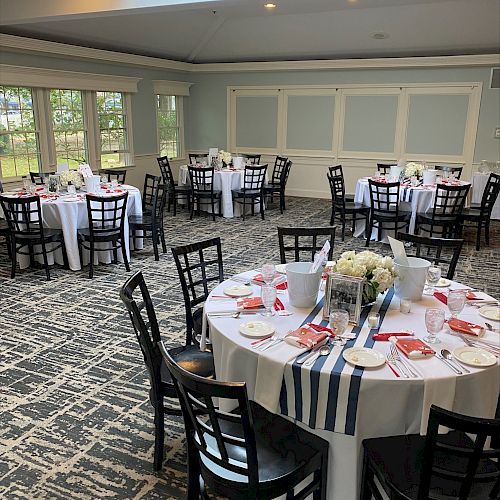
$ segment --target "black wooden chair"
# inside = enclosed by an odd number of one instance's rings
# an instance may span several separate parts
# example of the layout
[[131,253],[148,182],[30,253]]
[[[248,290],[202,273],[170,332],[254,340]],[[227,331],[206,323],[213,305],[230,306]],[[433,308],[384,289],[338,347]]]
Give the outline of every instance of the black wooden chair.
[[180,200],[185,200],[189,209],[191,201],[191,186],[180,186],[175,182],[169,161],[167,156],[162,157],[158,157],[157,160],[163,179],[163,183],[168,186],[168,209],[169,213],[173,203],[174,216],[176,216],[177,210],[177,202]]
[[280,198],[280,210],[282,214],[285,208],[285,192],[286,184],[288,177],[290,167],[291,169],[291,164],[286,157],[276,156],[275,162],[271,179],[268,183],[264,185],[264,191],[265,195],[270,195],[270,200],[272,204],[274,201],[274,194],[278,194]]
[[[123,260],[127,271],[131,271],[126,250],[125,238],[129,236],[124,232],[124,223],[126,215],[128,192],[125,193],[111,196],[99,196],[87,194],[86,198],[89,227],[78,230],[78,240],[80,251],[80,259],[83,268],[83,249],[89,250],[89,278],[92,279],[94,272],[94,260],[95,252],[113,251],[113,263],[117,263],[118,250],[121,250]],[[101,246],[104,242],[108,245]]]
[[436,165],[435,164],[434,169],[439,171],[441,172],[445,172],[448,174],[454,174],[457,179],[460,179],[463,169],[462,165],[457,167],[445,166]]
[[481,233],[483,226],[485,230],[485,240],[487,245],[489,245],[490,225],[491,214],[500,190],[500,174],[491,173],[488,179],[482,198],[480,206],[473,206],[463,209],[460,218],[460,222],[471,222],[477,227],[476,238],[476,250],[480,251]]
[[[222,382],[203,378],[189,372],[178,363],[174,354],[161,344],[160,348],[178,393],[184,420],[188,453],[188,499],[208,498],[204,484],[208,485],[210,492],[231,499],[246,499],[251,500],[276,498],[286,494],[287,499],[303,499],[311,495],[316,500],[326,500],[326,492],[328,457],[328,443],[282,417],[269,412],[256,403],[249,401],[245,382]],[[214,407],[213,398],[231,402],[238,408],[233,412],[223,412]],[[301,482],[312,475],[312,481],[295,493],[294,489]]]
[[331,214],[330,225],[333,226],[336,219],[342,224],[342,242],[345,238],[345,231],[346,223],[350,217],[352,225],[352,233],[354,234],[356,224],[359,215],[359,220],[365,219],[365,238],[369,222],[369,214],[370,210],[367,206],[350,201],[346,200],[344,179],[342,175],[332,176],[327,174],[331,192],[332,210]]
[[460,224],[460,219],[471,184],[455,186],[444,184],[437,184],[436,192],[433,209],[431,213],[427,213],[417,214],[415,233],[420,234],[420,232],[427,234],[431,237],[436,236],[447,238],[460,237],[462,233],[462,228]]
[[[454,275],[463,246],[464,240],[458,239],[432,238],[400,232],[397,235],[397,239],[404,242],[411,243],[411,247],[406,248],[407,255],[411,256],[420,257],[431,261],[436,265],[440,266],[443,270],[443,277],[452,280]],[[447,266],[447,273],[444,272],[443,266]]]
[[[159,347],[161,340],[159,327],[152,300],[141,272],[137,272],[125,282],[120,291],[120,297],[128,312],[143,355],[148,372],[150,383],[150,402],[154,409],[155,438],[154,451],[154,471],[161,470],[164,456],[164,415],[181,415],[180,408],[165,405],[165,398],[177,398],[177,393],[171,379],[170,374],[163,361]],[[195,345],[187,344],[175,347],[170,351],[172,356],[180,366],[203,377],[213,377],[215,372],[212,353],[200,351]]]
[[246,159],[246,163],[250,162],[253,165],[259,165],[261,160],[261,154],[247,154],[243,153],[238,155]]
[[[152,240],[155,261],[159,261],[158,246],[161,240],[163,254],[167,252],[163,223],[163,217],[167,192],[165,184],[157,183],[153,197],[151,211],[148,213],[140,215],[133,215],[129,217],[129,225],[130,231],[135,243],[138,237],[137,230],[142,232],[141,238],[151,238]],[[160,176],[156,178],[160,181]]]
[[196,204],[196,206],[198,215],[200,215],[200,210],[202,206],[210,206],[211,208],[213,221],[215,221],[216,212],[215,208],[216,204],[220,207],[217,215],[222,216],[222,191],[214,189],[214,167],[206,167],[188,166],[188,170],[191,184],[191,204],[190,219],[192,220]]
[[[36,196],[31,196],[19,198],[14,198],[0,194],[0,202],[7,225],[3,235],[7,237],[7,242],[10,246],[9,254],[11,258],[11,278],[15,278],[17,259],[17,255],[28,255],[32,263],[36,255],[42,255],[47,280],[50,280],[50,274],[47,255],[61,248],[64,261],[64,267],[68,269],[68,264],[63,234],[60,229],[50,229],[43,226],[40,198]],[[39,250],[35,249],[37,245],[41,246]]]
[[[339,175],[342,176],[343,181],[345,186],[345,181],[343,171],[343,167],[340,163],[339,165],[333,165],[328,167],[328,171],[327,175],[332,176],[334,177]],[[354,202],[354,195],[348,194],[349,195],[344,195],[346,201],[349,202]]]
[[368,247],[370,242],[372,232],[375,225],[377,225],[378,232],[376,237],[379,242],[382,238],[382,230],[393,230],[395,235],[401,229],[406,229],[410,223],[411,213],[402,211],[399,208],[400,186],[399,182],[388,183],[375,181],[368,178],[369,185],[371,206],[370,205],[369,223],[366,235],[366,247]]
[[391,166],[394,166],[396,163],[391,164],[377,163],[377,171],[384,175],[389,175]]
[[48,181],[49,176],[55,174],[55,172],[30,172],[30,178],[32,183],[36,185],[45,185],[46,181]]
[[208,153],[191,153],[187,156],[189,156],[189,163],[193,165],[195,164],[202,163],[202,161],[208,162]]
[[189,245],[179,246],[171,249],[178,273],[183,295],[186,315],[186,335],[187,343],[195,342],[199,345],[199,338],[202,332],[202,325],[203,307],[199,306],[205,302],[210,292],[209,288],[210,284],[218,284],[224,280],[221,239],[219,237],[195,243]]
[[110,182],[115,179],[119,184],[125,184],[126,177],[127,171],[113,168],[114,169],[105,169],[101,170],[101,174],[107,176],[107,181]]
[[[277,227],[278,235],[281,264],[287,263],[287,253],[292,252],[293,256],[292,261],[298,262],[303,260],[304,258],[308,261],[313,261],[316,252],[321,250],[326,240],[330,240],[330,250],[328,256],[328,260],[332,260],[336,227],[332,226],[328,227]],[[306,253],[306,257],[301,258],[301,253]]]
[[142,215],[149,215],[152,213],[154,197],[158,184],[164,184],[161,176],[157,176],[150,174],[145,174],[144,186],[142,196]]
[[234,202],[242,205],[242,212],[243,220],[245,220],[247,202],[250,203],[252,215],[255,215],[255,203],[259,203],[261,217],[264,221],[264,183],[266,178],[267,164],[258,166],[248,165],[246,166],[244,172],[244,180],[243,185],[240,189],[232,190],[232,198]]
[[[500,450],[498,446],[490,448],[485,447],[486,438],[500,435],[500,419],[489,419],[465,416],[431,405],[429,417],[427,435],[404,435],[363,440],[364,459],[360,500],[371,500],[373,494],[378,500],[382,498],[379,488],[374,479],[376,478],[384,491],[391,499],[406,500],[447,500],[451,499],[466,500],[483,500],[500,498],[500,469],[498,461],[500,457]],[[446,434],[437,434],[440,424],[453,430]]]

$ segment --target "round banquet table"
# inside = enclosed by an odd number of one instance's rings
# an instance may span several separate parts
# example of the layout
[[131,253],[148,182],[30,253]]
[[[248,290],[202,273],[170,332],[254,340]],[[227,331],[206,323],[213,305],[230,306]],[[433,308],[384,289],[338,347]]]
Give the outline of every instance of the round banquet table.
[[[241,215],[242,205],[237,203],[233,206],[232,193],[232,189],[241,189],[244,182],[244,169],[239,170],[233,169],[224,169],[219,171],[215,171],[213,180],[214,190],[221,190],[222,202],[221,212],[224,218],[232,218]],[[180,186],[190,185],[188,169],[187,165],[180,166],[178,182]],[[248,211],[251,210],[250,204],[248,204]],[[211,208],[207,205],[207,211]],[[257,202],[256,206],[260,205]]]
[[[432,211],[436,192],[436,186],[418,186],[400,185],[400,201],[399,208],[404,211],[411,212],[411,217],[409,227],[409,233],[414,234],[417,214]],[[354,202],[363,204],[367,206],[371,206],[370,191],[368,182],[368,178],[361,178],[357,180]],[[354,235],[356,237],[364,236],[365,227],[365,223],[364,219],[360,219],[356,224]],[[377,239],[377,230],[375,227],[371,236],[372,241]],[[386,231],[383,231],[383,238],[381,242],[388,243]],[[469,183],[461,181],[462,186]]]
[[[44,226],[53,229],[62,229],[65,247],[67,253],[69,268],[75,271],[81,269],[77,235],[78,229],[89,227],[85,192],[80,192],[76,194],[77,201],[69,201],[75,199],[74,195],[63,194],[57,198],[45,198],[43,192],[41,196],[41,207]],[[129,193],[127,203],[125,222],[125,235],[129,234],[128,215],[142,215],[141,193],[136,187],[124,185],[119,187],[114,191],[108,188],[109,193],[104,192],[103,196],[122,193],[124,189]],[[95,264],[112,262],[112,251],[107,252],[95,252]],[[48,261],[51,266],[55,262],[63,265],[63,259],[61,249],[48,253]],[[29,267],[29,256],[20,255],[17,260],[21,268]],[[126,250],[130,259],[130,245],[134,243],[132,239],[125,238]],[[85,266],[89,261],[89,252],[84,249],[83,260]],[[142,238],[137,238],[135,243],[138,248],[142,248]],[[118,251],[118,259],[121,259],[121,253]],[[41,256],[37,256],[37,260],[41,261]]]
[[[342,500],[358,498],[362,459],[362,440],[366,438],[417,433],[425,434],[429,408],[433,404],[461,413],[490,418],[494,416],[500,385],[499,364],[484,368],[467,367],[471,373],[456,374],[436,356],[412,361],[412,365],[421,375],[417,378],[397,378],[387,365],[375,368],[354,367],[343,360],[342,351],[351,346],[368,346],[384,354],[389,351],[390,342],[374,342],[371,335],[377,331],[369,329],[365,322],[368,311],[378,311],[381,316],[380,332],[395,332],[411,328],[419,338],[426,336],[424,314],[427,307],[447,308],[435,298],[424,296],[421,301],[413,303],[410,314],[399,313],[399,301],[392,288],[378,298],[375,304],[363,309],[359,325],[352,330],[357,336],[343,347],[335,346],[329,356],[319,358],[309,367],[296,363],[296,358],[303,350],[283,342],[264,351],[257,350],[250,344],[254,339],[243,336],[238,329],[240,323],[256,319],[270,321],[278,333],[283,334],[300,326],[306,322],[327,325],[322,319],[322,291],[315,309],[301,309],[290,306],[286,290],[277,296],[293,315],[267,318],[257,315],[242,315],[238,318],[206,316],[209,312],[236,309],[235,301],[209,298],[205,305],[205,316],[213,349],[217,380],[246,382],[249,397],[274,413],[283,415],[329,442],[328,500]],[[446,327],[440,334],[439,349],[447,348],[451,351],[464,343]],[[479,315],[476,307],[467,305],[459,318],[484,326],[484,319]],[[226,285],[235,283],[228,280],[213,290],[211,295],[221,296]],[[500,342],[499,333],[487,332],[484,338]],[[252,285],[254,297],[259,294],[259,285]],[[451,288],[464,288],[457,283],[452,283]],[[252,277],[254,271],[242,275]],[[500,324],[493,322],[495,328],[500,328]]]

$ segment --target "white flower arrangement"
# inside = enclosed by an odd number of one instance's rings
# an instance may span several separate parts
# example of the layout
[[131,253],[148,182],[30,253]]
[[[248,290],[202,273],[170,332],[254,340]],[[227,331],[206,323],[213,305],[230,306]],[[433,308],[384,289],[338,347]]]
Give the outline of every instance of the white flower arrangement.
[[80,188],[82,184],[82,178],[80,173],[76,170],[67,169],[62,172],[59,177],[61,186],[66,188],[69,182],[70,182],[74,185],[76,189]]
[[219,150],[218,154],[221,161],[228,165],[230,164],[232,160],[232,154],[223,150]]
[[383,257],[371,251],[364,251],[357,253],[354,251],[348,251],[341,254],[341,256],[335,263],[333,267],[333,271],[344,275],[356,277],[364,277],[366,281],[363,292],[363,302],[369,303],[375,300],[377,295],[385,291],[393,285],[395,275],[393,259],[390,257]]
[[419,177],[423,176],[423,172],[425,169],[424,165],[420,163],[412,162],[410,162],[406,164],[405,172],[405,176],[408,177],[415,177],[413,176]]

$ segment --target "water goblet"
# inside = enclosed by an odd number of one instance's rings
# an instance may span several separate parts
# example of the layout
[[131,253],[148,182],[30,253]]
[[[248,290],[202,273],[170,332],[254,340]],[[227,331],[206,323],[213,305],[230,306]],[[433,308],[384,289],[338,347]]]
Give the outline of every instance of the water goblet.
[[428,286],[423,294],[430,296],[434,294],[435,290],[435,286],[439,281],[441,277],[441,270],[439,266],[431,265],[427,271],[427,282]]
[[466,301],[466,293],[462,290],[453,290],[449,292],[447,299],[447,305],[450,312],[452,318],[456,318],[462,311],[465,305]]
[[437,338],[437,334],[443,329],[445,318],[445,312],[443,309],[433,308],[427,308],[425,314],[425,323],[428,334],[423,340],[430,344],[436,344],[442,342]]
[[330,327],[335,336],[332,342],[335,345],[345,345],[346,340],[341,337],[345,332],[348,326],[349,320],[349,312],[345,310],[337,309],[333,309],[330,313],[329,317]]
[[28,178],[24,177],[23,176],[22,181],[24,191],[28,192],[29,188],[29,186],[31,182]]
[[276,300],[277,294],[276,288],[271,285],[266,284],[261,286],[261,297],[262,303],[265,309],[261,316],[269,317],[274,315],[273,308]]
[[261,267],[263,281],[267,284],[270,284],[273,280],[275,276],[275,268],[274,264],[270,263],[266,263]]

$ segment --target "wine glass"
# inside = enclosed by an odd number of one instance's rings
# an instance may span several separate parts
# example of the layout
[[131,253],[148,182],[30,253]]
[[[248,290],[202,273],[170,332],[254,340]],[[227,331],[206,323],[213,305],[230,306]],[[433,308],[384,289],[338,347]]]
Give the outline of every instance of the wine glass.
[[447,299],[447,305],[452,317],[452,318],[456,318],[462,311],[465,305],[466,301],[466,294],[461,290],[453,290],[449,292]]
[[423,339],[428,343],[433,344],[441,343],[437,337],[437,335],[442,329],[444,325],[445,317],[445,312],[443,309],[433,308],[427,308],[425,314],[425,324],[429,335]]
[[276,288],[271,285],[266,284],[261,286],[261,299],[264,306],[265,310],[262,314],[262,316],[269,317],[274,315],[273,308],[276,300],[277,294]]
[[428,286],[424,294],[430,296],[434,294],[435,288],[441,277],[441,270],[439,266],[431,265],[427,271],[427,280]]
[[335,345],[345,345],[346,340],[341,338],[345,332],[348,326],[349,320],[349,312],[345,310],[337,309],[333,309],[330,313],[329,317],[330,327],[335,336],[332,342]]
[[275,268],[274,264],[270,263],[266,263],[261,267],[263,281],[267,284],[269,284],[274,280],[275,274]]

